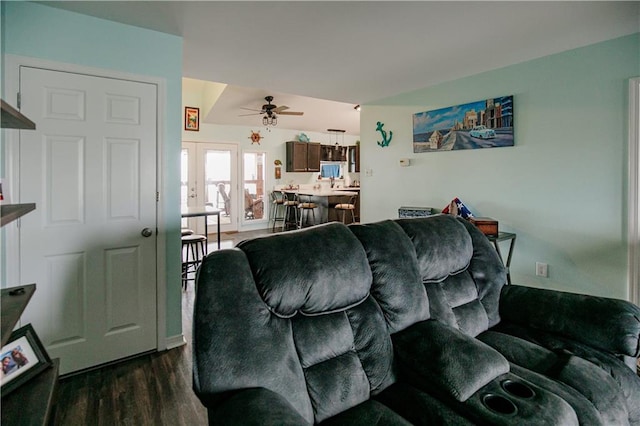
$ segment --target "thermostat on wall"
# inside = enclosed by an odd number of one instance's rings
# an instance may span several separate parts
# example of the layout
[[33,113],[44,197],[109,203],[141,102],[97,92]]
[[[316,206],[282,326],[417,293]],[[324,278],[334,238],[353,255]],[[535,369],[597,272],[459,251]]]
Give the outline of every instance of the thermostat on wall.
[[410,166],[410,159],[406,158],[402,158],[401,160],[400,158],[400,166],[405,167]]

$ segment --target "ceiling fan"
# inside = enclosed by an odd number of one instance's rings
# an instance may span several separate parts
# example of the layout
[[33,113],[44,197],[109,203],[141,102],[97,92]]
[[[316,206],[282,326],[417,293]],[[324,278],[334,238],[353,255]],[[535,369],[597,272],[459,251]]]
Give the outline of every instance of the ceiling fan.
[[239,116],[260,115],[265,114],[265,117],[270,118],[274,118],[278,115],[288,115],[301,116],[305,113],[297,111],[286,111],[290,108],[284,105],[280,106],[277,106],[271,103],[273,100],[273,96],[267,96],[264,98],[268,103],[263,105],[261,110],[241,107],[241,109],[252,111],[255,112],[248,114],[242,114]]

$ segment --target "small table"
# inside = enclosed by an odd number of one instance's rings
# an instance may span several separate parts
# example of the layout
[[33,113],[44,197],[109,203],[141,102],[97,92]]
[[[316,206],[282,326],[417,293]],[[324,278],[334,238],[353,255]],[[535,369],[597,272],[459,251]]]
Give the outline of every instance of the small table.
[[[507,281],[509,285],[511,285],[510,266],[514,248],[516,237],[516,233],[499,232],[497,236],[493,235],[487,235],[488,239],[493,243],[498,254],[500,258],[503,262],[507,270]],[[510,241],[509,250],[506,263],[505,265],[498,243],[504,241]]]
[[220,216],[221,210],[212,208],[211,206],[192,206],[190,207],[182,208],[181,213],[182,218],[197,217],[204,217],[205,235],[208,240],[208,233],[207,216],[213,215],[217,216],[217,239],[218,251],[221,247],[221,239],[220,220]]

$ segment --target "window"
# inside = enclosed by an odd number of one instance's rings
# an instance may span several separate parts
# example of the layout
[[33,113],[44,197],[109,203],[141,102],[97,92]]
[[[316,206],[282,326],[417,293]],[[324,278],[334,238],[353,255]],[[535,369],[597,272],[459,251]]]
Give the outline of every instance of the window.
[[243,178],[244,200],[243,207],[245,220],[257,220],[265,218],[264,211],[264,206],[266,197],[265,188],[265,180],[266,174],[265,170],[266,160],[266,153],[262,152],[245,152],[243,155]]
[[341,169],[341,165],[339,164],[322,164],[321,167],[321,177],[324,178],[338,178],[342,176]]

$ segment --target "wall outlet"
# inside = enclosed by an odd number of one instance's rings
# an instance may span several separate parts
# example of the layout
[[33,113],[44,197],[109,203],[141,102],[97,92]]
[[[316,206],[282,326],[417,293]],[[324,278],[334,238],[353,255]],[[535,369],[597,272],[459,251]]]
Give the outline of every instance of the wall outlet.
[[548,277],[548,266],[546,263],[536,262],[536,276],[544,277]]
[[373,169],[369,168],[367,169],[365,169],[365,176],[370,177],[374,176],[373,175]]

